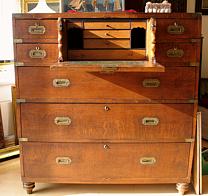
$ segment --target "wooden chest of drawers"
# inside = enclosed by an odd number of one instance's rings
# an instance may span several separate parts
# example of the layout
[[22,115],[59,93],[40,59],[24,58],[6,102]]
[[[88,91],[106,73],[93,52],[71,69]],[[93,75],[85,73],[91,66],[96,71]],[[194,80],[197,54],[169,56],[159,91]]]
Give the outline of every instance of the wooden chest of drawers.
[[21,149],[22,181],[28,193],[32,193],[36,182],[91,184],[142,184],[175,183],[178,191],[183,195],[187,190],[190,183],[195,135],[198,87],[201,35],[201,16],[192,14],[146,14],[124,13],[79,13],[73,14],[63,13],[61,14],[15,14],[13,18],[17,95],[17,122],[18,133]]

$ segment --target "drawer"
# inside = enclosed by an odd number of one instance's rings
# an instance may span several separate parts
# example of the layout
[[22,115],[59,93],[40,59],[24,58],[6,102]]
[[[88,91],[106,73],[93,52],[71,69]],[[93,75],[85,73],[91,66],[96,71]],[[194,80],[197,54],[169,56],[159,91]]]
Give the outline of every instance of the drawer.
[[157,40],[172,39],[172,41],[173,41],[178,38],[200,38],[201,36],[201,22],[200,20],[180,19],[157,19],[156,38]]
[[35,64],[37,64],[37,66],[41,66],[43,64],[57,62],[58,60],[58,45],[56,44],[16,44],[16,61],[19,62]]
[[94,102],[92,103],[100,102],[104,103],[111,102],[133,102],[155,100],[179,100],[192,99],[195,97],[196,67],[167,67],[165,72],[161,73],[154,73],[124,72],[116,72],[113,74],[107,74],[99,72],[87,72],[77,69],[70,69],[70,67],[58,67],[51,69],[48,67],[18,67],[18,98],[33,99],[33,100],[47,99],[47,101],[53,101],[57,99],[62,102]]
[[200,62],[200,43],[158,43],[156,46],[156,53],[155,53],[157,61],[162,63],[167,62],[174,63],[172,62],[179,63],[193,63]]
[[105,38],[110,39],[123,38],[130,39],[130,30],[84,30],[84,38],[94,38],[92,39]]
[[[51,41],[47,39],[58,39],[58,31],[57,26],[58,28],[57,21],[58,20],[16,20],[15,23],[14,38],[21,39],[26,42],[36,42],[38,38],[41,42],[49,42]],[[59,40],[55,41],[58,42],[58,41]]]
[[116,39],[118,40],[104,39],[84,39],[84,47],[85,49],[89,49],[92,48],[90,49],[102,48],[106,49],[107,48],[111,49],[114,48],[118,48],[122,49],[123,48],[128,48],[129,50],[130,46],[130,40],[126,39],[126,40],[121,39],[123,40]]
[[22,130],[21,133],[22,137],[26,138],[30,141],[65,142],[83,140],[127,140],[150,141],[185,141],[186,138],[192,138],[193,130],[194,104],[38,104],[26,103],[20,105],[21,123]]
[[84,22],[84,29],[130,29],[130,22]]
[[58,143],[27,143],[27,142],[21,145],[23,156],[22,162],[23,160],[24,177],[40,181],[58,181],[70,183],[91,183],[91,182],[112,184],[117,183],[136,183],[159,182],[157,183],[167,182],[172,183],[177,182],[183,179],[183,183],[187,181],[189,164],[189,158],[190,144],[186,143],[167,143],[163,144],[157,143],[148,144],[144,143],[139,144],[109,143],[66,143],[62,144]]

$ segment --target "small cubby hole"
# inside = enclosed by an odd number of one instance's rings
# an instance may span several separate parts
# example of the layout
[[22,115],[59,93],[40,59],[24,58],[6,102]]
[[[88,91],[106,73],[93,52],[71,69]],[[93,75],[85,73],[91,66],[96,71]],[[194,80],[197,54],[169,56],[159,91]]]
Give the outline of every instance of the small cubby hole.
[[131,49],[145,49],[146,45],[146,29],[138,27],[137,28],[133,28],[131,31]]
[[68,49],[83,49],[83,29],[79,28],[72,28],[68,29],[67,35],[68,41]]

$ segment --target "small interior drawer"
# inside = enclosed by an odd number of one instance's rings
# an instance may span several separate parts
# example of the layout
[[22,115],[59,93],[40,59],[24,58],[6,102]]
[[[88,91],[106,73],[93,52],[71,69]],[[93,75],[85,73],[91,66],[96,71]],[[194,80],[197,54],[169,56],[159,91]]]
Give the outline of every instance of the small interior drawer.
[[84,29],[113,29],[111,30],[116,29],[130,29],[130,22],[84,22]]

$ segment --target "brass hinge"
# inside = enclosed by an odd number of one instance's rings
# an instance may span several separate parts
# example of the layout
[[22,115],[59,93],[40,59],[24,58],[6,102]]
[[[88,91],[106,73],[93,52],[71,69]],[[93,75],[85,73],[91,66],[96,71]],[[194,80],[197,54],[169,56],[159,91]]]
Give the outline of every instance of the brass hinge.
[[18,138],[19,142],[28,142],[28,138],[19,138],[19,140]]
[[19,67],[20,66],[24,66],[24,63],[22,62],[15,62],[15,66]]
[[22,103],[26,103],[26,99],[16,99],[16,102],[17,104]]
[[101,73],[104,73],[111,74],[117,71],[118,69],[117,65],[103,65],[101,68]]
[[190,62],[189,66],[195,67],[199,67],[200,64],[197,62]]
[[190,99],[189,101],[188,99],[188,103],[198,103],[198,100],[194,99]]
[[184,140],[186,141],[184,142],[188,143],[192,143],[196,140],[193,138],[188,138]]
[[201,41],[201,39],[191,39],[192,44],[193,43],[196,43]]
[[14,43],[23,43],[23,40],[21,39],[14,39]]

